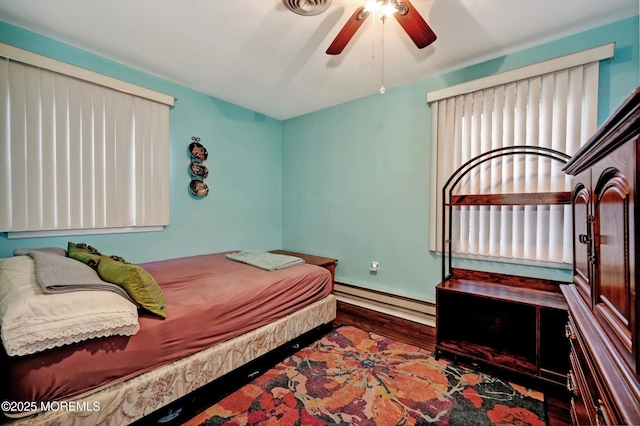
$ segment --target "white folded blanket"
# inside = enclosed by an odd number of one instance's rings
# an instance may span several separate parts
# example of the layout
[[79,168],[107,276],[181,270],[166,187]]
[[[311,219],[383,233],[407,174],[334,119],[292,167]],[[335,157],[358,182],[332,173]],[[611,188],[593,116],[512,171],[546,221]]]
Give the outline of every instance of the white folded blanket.
[[243,250],[235,253],[230,253],[226,255],[228,259],[244,263],[263,269],[270,271],[285,268],[305,263],[303,259],[298,257],[288,255],[276,254],[263,251],[253,250]]

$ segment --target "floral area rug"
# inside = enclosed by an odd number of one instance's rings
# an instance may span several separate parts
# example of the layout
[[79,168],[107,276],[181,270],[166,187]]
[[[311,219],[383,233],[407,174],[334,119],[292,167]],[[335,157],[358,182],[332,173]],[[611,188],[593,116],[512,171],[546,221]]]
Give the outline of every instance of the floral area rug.
[[543,394],[475,371],[463,368],[447,360],[436,360],[428,351],[349,326],[337,328],[310,346],[298,352],[251,382],[187,422],[187,426],[204,425],[378,425],[545,425],[547,419]]

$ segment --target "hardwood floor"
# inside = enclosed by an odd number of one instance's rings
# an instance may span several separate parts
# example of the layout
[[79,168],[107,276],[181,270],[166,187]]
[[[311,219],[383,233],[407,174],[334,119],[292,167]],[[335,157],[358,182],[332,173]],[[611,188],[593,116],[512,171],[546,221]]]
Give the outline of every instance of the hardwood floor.
[[[342,302],[338,302],[337,317],[333,322],[333,326],[342,325],[351,325],[400,341],[417,346],[430,351],[434,351],[436,339],[436,333],[435,328],[356,306]],[[549,416],[549,426],[567,426],[571,424],[568,395],[564,396],[561,391],[560,395],[547,395],[547,404]]]
[[334,325],[347,324],[410,344],[432,351],[435,345],[436,338],[435,333],[435,329],[421,324],[356,306],[348,303],[338,302],[337,317],[333,323]]

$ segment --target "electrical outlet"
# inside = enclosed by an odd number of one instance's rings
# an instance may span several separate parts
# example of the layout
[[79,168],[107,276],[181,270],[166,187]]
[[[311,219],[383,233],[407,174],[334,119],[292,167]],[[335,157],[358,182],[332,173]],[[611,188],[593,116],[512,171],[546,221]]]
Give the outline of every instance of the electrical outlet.
[[372,261],[370,267],[370,271],[373,272],[378,272],[379,266],[379,262],[375,261]]

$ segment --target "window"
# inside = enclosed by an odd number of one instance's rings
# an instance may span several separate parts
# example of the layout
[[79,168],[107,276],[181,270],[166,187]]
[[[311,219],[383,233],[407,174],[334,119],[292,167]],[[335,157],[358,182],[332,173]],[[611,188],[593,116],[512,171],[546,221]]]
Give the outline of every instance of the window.
[[169,224],[169,106],[174,105],[171,97],[0,43],[0,174],[0,231],[9,233],[9,237],[33,236],[32,231],[91,230],[95,233],[156,228]]
[[[615,45],[611,44],[429,93],[427,99],[431,106],[434,144],[432,150],[431,250],[441,250],[441,189],[448,178],[458,167],[477,155],[498,147],[523,145],[547,147],[572,155],[596,131],[597,121],[599,60],[613,56]],[[456,208],[452,220],[453,255],[499,261],[572,263],[571,215],[569,206],[471,206]],[[467,194],[570,191],[569,181],[562,171],[549,160],[527,156],[487,162],[476,175],[470,177],[459,185],[459,193]]]

